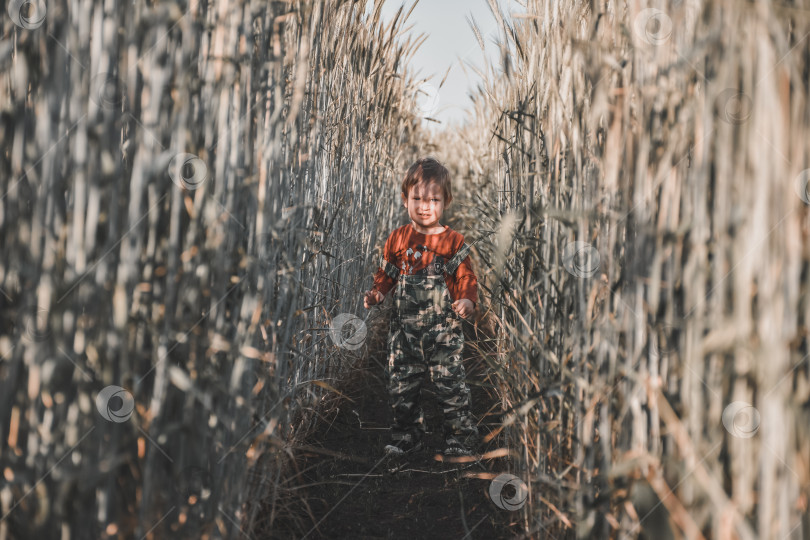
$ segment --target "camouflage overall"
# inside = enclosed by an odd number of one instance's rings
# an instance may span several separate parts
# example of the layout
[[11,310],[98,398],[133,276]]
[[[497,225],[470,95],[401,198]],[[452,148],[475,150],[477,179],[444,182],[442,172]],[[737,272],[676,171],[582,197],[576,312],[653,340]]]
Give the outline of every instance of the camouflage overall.
[[430,372],[444,416],[443,428],[445,439],[452,436],[468,444],[476,439],[478,431],[470,412],[470,391],[465,382],[465,370],[462,363],[462,351],[464,340],[460,316],[451,308],[452,300],[442,272],[453,275],[461,262],[468,255],[470,247],[466,242],[446,265],[434,259],[435,274],[410,275],[400,274],[399,269],[383,258],[380,265],[389,276],[397,280],[394,296],[395,311],[391,319],[389,337],[389,357],[386,375],[388,383],[389,405],[393,412],[392,439],[418,441],[425,436],[424,414],[419,402],[420,393],[426,370]]

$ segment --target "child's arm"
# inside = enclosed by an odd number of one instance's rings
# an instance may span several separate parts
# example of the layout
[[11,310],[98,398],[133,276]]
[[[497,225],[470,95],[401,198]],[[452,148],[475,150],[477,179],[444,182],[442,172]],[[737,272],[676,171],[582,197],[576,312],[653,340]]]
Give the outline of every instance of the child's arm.
[[477,304],[477,279],[472,269],[469,255],[459,266],[456,272],[455,279],[459,299],[469,299],[474,305]]
[[471,257],[468,254],[459,265],[454,274],[448,276],[448,285],[453,296],[456,300],[452,304],[454,309],[464,318],[465,318],[473,313],[477,304],[478,293],[477,280],[472,267]]

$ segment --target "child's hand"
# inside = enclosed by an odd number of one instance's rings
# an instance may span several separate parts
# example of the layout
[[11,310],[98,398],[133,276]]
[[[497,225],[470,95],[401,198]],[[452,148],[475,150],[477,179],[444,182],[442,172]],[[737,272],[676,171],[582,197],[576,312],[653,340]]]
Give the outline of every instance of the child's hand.
[[378,304],[384,300],[384,295],[380,291],[374,290],[370,290],[365,293],[364,302],[364,306],[367,310],[370,306]]
[[470,316],[474,311],[474,306],[473,302],[468,299],[462,298],[452,303],[452,309],[458,313],[462,318],[466,318]]

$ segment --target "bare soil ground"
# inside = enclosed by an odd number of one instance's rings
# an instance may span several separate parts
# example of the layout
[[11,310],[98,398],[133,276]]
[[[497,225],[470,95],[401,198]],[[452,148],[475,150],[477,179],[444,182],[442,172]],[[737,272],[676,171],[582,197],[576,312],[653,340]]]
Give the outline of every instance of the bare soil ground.
[[[296,451],[299,478],[295,483],[302,488],[310,530],[294,534],[295,538],[322,539],[350,538],[355,539],[475,539],[514,538],[516,529],[509,525],[522,517],[522,512],[502,509],[495,505],[489,495],[490,480],[502,472],[513,471],[512,457],[457,458],[467,462],[451,462],[442,456],[442,417],[431,382],[426,378],[422,391],[422,404],[426,414],[427,434],[424,449],[406,457],[384,457],[383,448],[390,440],[390,414],[384,380],[386,356],[387,317],[378,317],[376,324],[369,324],[368,352],[351,368],[349,376],[334,386],[346,396],[323,414],[306,444],[312,451]],[[496,429],[502,411],[487,376],[484,359],[474,356],[474,347],[465,346],[465,362],[468,383],[471,387],[473,411],[482,437]],[[505,446],[501,434],[479,448],[479,456]],[[472,324],[465,324],[466,340],[475,339]]]

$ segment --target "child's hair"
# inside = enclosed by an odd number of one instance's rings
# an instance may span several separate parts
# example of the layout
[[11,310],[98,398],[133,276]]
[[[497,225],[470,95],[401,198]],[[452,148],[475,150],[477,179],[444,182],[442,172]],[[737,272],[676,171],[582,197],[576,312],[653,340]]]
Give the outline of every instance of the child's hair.
[[452,200],[450,177],[449,171],[437,160],[431,157],[426,157],[418,160],[413,164],[409,168],[402,183],[402,192],[405,197],[409,197],[409,191],[411,187],[423,180],[427,183],[434,182],[441,188],[444,196],[445,204],[449,204]]

